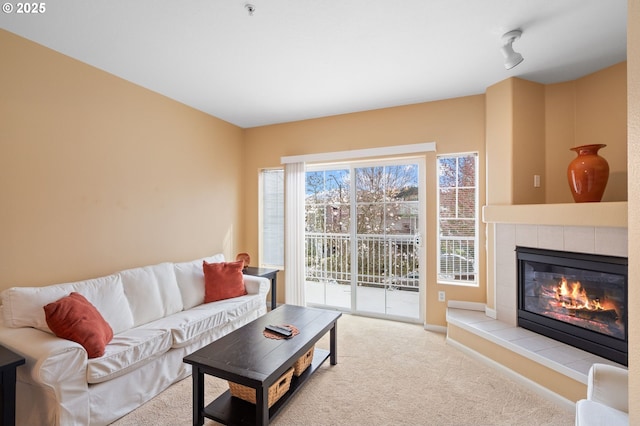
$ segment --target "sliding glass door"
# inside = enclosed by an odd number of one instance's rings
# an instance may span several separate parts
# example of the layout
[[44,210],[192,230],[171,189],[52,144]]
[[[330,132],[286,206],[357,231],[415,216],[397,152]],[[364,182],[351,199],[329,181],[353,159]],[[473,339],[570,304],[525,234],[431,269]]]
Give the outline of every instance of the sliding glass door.
[[307,305],[329,306],[346,310],[351,309],[351,252],[350,245],[351,211],[350,206],[351,178],[350,169],[341,167],[306,170],[305,227],[306,286],[305,290]]
[[306,175],[306,297],[308,305],[325,306],[368,315],[421,321],[423,316],[423,266],[420,232],[423,228],[424,162],[418,159],[308,168]]

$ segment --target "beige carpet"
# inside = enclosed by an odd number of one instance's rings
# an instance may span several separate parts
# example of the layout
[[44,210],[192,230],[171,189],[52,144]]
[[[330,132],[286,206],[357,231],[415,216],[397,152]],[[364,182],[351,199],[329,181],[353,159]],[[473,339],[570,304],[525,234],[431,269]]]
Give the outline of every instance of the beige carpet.
[[[338,324],[338,365],[330,366],[327,360],[273,421],[274,425],[562,425],[574,425],[574,414],[541,397],[489,366],[477,361],[445,343],[445,335],[424,331],[423,326],[348,315],[343,315]],[[173,386],[143,406],[114,423],[115,426],[137,425],[172,426],[191,424],[191,377]],[[228,388],[227,382],[208,376],[205,387],[206,397],[212,399]],[[328,336],[318,342],[317,347],[328,349]],[[217,424],[207,419],[205,425]]]

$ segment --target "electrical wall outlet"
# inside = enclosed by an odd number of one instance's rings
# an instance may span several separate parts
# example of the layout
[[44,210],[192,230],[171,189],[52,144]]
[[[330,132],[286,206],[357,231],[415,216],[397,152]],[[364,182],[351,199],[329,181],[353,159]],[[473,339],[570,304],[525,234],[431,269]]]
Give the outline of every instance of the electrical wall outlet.
[[438,301],[440,302],[444,302],[446,299],[445,291],[439,291],[438,294]]

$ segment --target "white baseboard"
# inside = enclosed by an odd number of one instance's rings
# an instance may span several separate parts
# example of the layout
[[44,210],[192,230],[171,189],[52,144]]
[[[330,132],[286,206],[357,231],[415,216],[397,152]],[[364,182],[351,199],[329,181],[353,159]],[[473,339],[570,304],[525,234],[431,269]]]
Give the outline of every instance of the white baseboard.
[[488,365],[504,373],[517,382],[530,389],[537,394],[546,399],[557,404],[561,408],[573,413],[575,412],[575,403],[556,393],[514,371],[476,351],[454,340],[447,336],[446,342],[452,346]]

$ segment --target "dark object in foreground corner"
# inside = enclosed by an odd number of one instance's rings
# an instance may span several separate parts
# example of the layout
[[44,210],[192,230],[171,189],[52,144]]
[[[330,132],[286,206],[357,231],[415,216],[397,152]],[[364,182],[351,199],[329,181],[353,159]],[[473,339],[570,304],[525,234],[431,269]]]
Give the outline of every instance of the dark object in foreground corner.
[[0,346],[0,381],[1,385],[0,392],[0,424],[6,426],[15,425],[15,410],[16,388],[16,370],[18,366],[25,364],[25,359],[21,356],[11,351],[3,346]]

